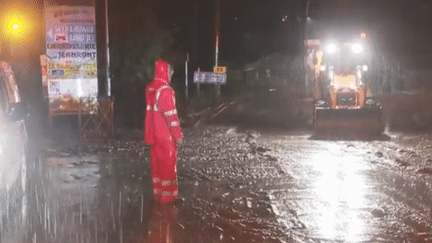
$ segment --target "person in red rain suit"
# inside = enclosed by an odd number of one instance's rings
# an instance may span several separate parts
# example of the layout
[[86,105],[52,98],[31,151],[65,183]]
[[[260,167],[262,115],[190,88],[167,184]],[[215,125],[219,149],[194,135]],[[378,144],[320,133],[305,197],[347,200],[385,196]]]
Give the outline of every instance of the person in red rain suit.
[[155,78],[146,88],[146,102],[147,106],[146,110],[144,142],[150,145],[151,155],[151,171],[153,186],[154,201],[164,203],[168,203],[176,200],[178,195],[177,172],[177,144],[182,142],[183,136],[175,103],[175,94],[173,89],[169,86],[173,72],[169,64],[162,60],[158,60],[155,65]]

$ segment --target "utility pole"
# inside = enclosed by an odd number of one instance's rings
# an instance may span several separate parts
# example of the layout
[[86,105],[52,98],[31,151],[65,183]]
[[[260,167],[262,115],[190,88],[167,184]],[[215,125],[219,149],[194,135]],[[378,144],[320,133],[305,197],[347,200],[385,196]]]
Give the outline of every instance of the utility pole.
[[[215,11],[216,9],[215,18],[215,67],[219,66],[218,65],[219,52],[219,48],[220,28],[220,0],[215,0]],[[220,84],[216,84],[215,89],[216,87],[215,93],[216,91],[216,102],[219,103],[220,99]]]
[[186,101],[186,105],[188,108],[189,100],[189,93],[188,91],[189,87],[188,89],[189,84],[188,79],[188,67],[189,57],[189,53],[187,53],[187,55],[185,63],[185,91]]
[[220,0],[216,0],[216,4],[215,11],[216,9],[215,22],[215,66],[218,66],[219,47],[220,26]]
[[110,86],[109,81],[109,46],[108,19],[108,15],[107,17],[108,9],[108,0],[95,0],[95,14],[96,24],[97,28],[95,29],[96,35],[97,52],[97,56],[96,60],[98,69],[97,75],[98,83],[98,99],[104,100],[105,98],[109,97]]
[[304,79],[305,85],[304,83],[305,91],[306,95],[309,96],[310,92],[310,87],[309,89],[310,84],[309,83],[309,79],[307,71],[307,63],[306,65],[308,51],[307,49],[307,45],[308,33],[307,35],[308,29],[308,20],[309,12],[310,0],[307,0],[306,5],[305,15],[304,22],[304,35],[302,48],[304,56],[303,61],[304,75]]
[[110,63],[110,59],[109,40],[109,31],[108,4],[108,0],[105,0],[105,17],[106,33],[106,37],[105,35],[106,41],[106,68],[107,88],[107,97],[110,97],[111,95],[111,90]]

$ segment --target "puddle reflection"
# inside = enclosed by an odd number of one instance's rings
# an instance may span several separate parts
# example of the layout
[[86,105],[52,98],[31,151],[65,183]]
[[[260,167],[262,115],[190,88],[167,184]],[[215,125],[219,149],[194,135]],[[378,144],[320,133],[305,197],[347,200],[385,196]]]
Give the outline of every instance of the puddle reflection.
[[334,145],[329,145],[329,147],[325,150],[312,156],[312,169],[316,177],[312,186],[313,193],[316,195],[316,204],[318,234],[325,239],[358,240],[362,238],[366,232],[364,218],[362,214],[367,203],[365,199],[367,186],[366,176],[361,172],[365,169],[360,157],[349,155],[342,155],[334,151]]
[[153,203],[151,207],[150,221],[148,229],[148,236],[143,243],[158,243],[163,242],[170,243],[174,243],[175,241],[178,224],[177,223],[177,217],[178,211],[173,204],[167,205],[162,205],[157,203]]

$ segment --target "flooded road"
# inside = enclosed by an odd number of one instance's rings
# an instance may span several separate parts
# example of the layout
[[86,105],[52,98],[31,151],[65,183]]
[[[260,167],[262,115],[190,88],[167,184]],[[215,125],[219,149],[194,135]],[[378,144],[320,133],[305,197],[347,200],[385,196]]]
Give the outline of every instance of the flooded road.
[[268,134],[261,139],[273,149],[271,154],[277,157],[280,164],[290,175],[291,179],[269,190],[272,200],[271,204],[278,220],[286,231],[297,235],[304,240],[315,242],[431,242],[431,206],[432,200],[430,170],[430,147],[425,151],[416,150],[391,141],[310,141],[308,136],[292,136]]
[[368,242],[432,242],[432,188],[431,184],[432,164],[432,135],[389,134],[385,139],[366,141],[336,139],[314,139],[308,131],[269,131],[219,126],[204,126],[185,130],[185,142],[180,149],[178,166],[180,201],[173,205],[161,207],[151,202],[151,183],[149,167],[149,151],[139,138],[91,142],[77,150],[69,150],[58,147],[49,149],[41,154],[39,162],[28,168],[31,180],[27,188],[27,209],[22,211],[26,220],[24,242],[140,242]]

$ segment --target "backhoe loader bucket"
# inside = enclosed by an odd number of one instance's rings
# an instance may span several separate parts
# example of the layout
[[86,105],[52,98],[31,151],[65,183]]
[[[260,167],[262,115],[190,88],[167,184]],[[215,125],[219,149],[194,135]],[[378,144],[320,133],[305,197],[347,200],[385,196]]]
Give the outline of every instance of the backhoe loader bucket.
[[350,109],[333,109],[325,107],[316,107],[314,113],[314,122],[315,134],[325,133],[329,131],[340,130],[350,132],[355,132],[373,134],[379,135],[383,132],[384,128],[381,117],[382,117],[382,106],[377,106],[372,108]]

